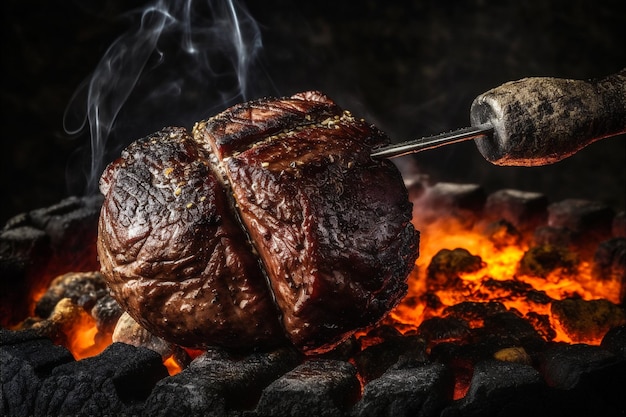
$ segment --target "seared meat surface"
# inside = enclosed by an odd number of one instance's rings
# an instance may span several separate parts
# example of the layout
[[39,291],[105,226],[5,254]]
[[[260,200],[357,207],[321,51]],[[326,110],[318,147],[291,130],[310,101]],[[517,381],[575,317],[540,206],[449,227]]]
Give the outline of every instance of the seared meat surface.
[[105,199],[100,221],[99,253],[103,271],[116,297],[135,319],[153,333],[184,346],[222,345],[229,347],[264,346],[282,342],[285,336],[304,353],[318,353],[331,349],[356,330],[378,322],[406,294],[406,279],[417,257],[418,233],[410,223],[411,207],[400,173],[389,161],[373,161],[369,156],[373,148],[389,142],[380,130],[354,118],[320,93],[309,92],[282,99],[263,99],[239,104],[195,126],[192,137],[181,128],[169,128],[130,145],[121,157],[107,168],[100,183]]
[[115,298],[136,321],[154,334],[184,346],[202,346],[212,342],[229,347],[277,345],[284,336],[278,320],[278,315],[264,277],[229,203],[226,192],[209,167],[209,156],[182,128],[168,128],[129,145],[118,160],[109,165],[101,178],[100,187],[105,196],[99,222],[98,252],[102,271]]

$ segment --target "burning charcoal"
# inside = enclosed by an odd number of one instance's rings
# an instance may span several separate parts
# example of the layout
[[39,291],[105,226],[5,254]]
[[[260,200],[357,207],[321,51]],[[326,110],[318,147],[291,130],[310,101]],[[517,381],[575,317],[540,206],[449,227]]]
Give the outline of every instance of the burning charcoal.
[[519,268],[519,272],[524,275],[545,278],[552,272],[570,274],[574,273],[578,265],[578,259],[576,255],[565,248],[557,246],[546,245],[531,247],[523,256],[520,262]]
[[102,275],[98,272],[72,272],[60,276],[54,279],[50,285],[48,290],[38,302],[35,309],[35,314],[40,317],[45,318],[49,317],[58,302],[64,298],[70,298],[74,304],[82,306],[88,311],[94,306],[98,299],[109,293],[107,287]]
[[484,211],[487,218],[495,220],[504,220],[515,227],[519,230],[524,231],[532,230],[547,221],[547,212],[548,200],[543,194],[509,189],[503,189],[490,194],[487,198],[485,205]]
[[544,314],[540,314],[533,311],[529,311],[525,316],[526,320],[528,320],[543,338],[548,341],[552,341],[556,336],[556,331],[552,327],[549,315]]
[[468,301],[459,303],[453,306],[447,307],[443,312],[444,316],[448,317],[452,317],[463,320],[470,323],[471,327],[478,327],[483,325],[484,318],[490,315],[506,311],[506,307],[502,303],[494,301],[484,302],[472,302]]
[[66,364],[56,367],[50,376],[43,381],[39,388],[34,409],[34,415],[102,415],[104,409],[108,415],[128,415],[137,414],[137,409],[149,395],[157,382],[167,376],[167,372],[158,354],[149,350],[115,342],[97,356]]
[[569,229],[562,227],[542,226],[535,229],[533,239],[535,246],[547,246],[545,245],[560,247],[573,247],[574,237],[574,232]]
[[233,358],[223,350],[211,348],[204,354],[193,360],[189,366],[176,375],[165,379],[158,383],[145,403],[143,416],[192,417],[198,416],[209,417],[220,417],[228,415],[237,415],[235,411],[250,410],[255,406],[263,389],[277,378],[294,367],[300,358],[293,350],[281,349],[267,353],[257,353],[241,358]]
[[467,228],[471,228],[482,212],[486,198],[486,194],[484,190],[481,186],[474,184],[466,184],[446,183],[440,182],[426,189],[422,197],[414,201],[414,210],[418,215],[417,219],[422,222],[431,223],[444,217],[456,219],[459,223]]
[[433,317],[422,322],[418,329],[418,334],[427,340],[429,344],[435,344],[446,341],[459,341],[459,342],[467,340],[470,334],[470,329],[468,324],[466,321],[452,317],[443,318],[437,317]]
[[626,324],[626,314],[623,309],[607,300],[603,299],[593,300],[588,301],[580,299],[566,299],[554,301],[551,307],[552,316],[557,320],[564,331],[574,342],[589,343],[600,341],[605,334],[612,328],[621,325]]
[[174,352],[174,345],[152,334],[136,322],[128,313],[124,312],[118,320],[112,335],[113,342],[120,342],[132,345],[138,347],[143,347],[154,351],[160,354],[163,359],[170,357]]
[[473,255],[465,249],[458,248],[453,250],[445,249],[440,250],[432,259],[427,269],[428,289],[433,290],[444,289],[457,286],[462,282],[458,274],[475,272],[481,269],[484,265],[481,258]]
[[626,237],[623,238],[615,238],[601,243],[598,247],[594,256],[593,277],[598,281],[614,283],[617,289],[619,302],[626,305]]
[[318,358],[325,359],[338,360],[342,360],[346,361],[353,357],[361,348],[359,343],[354,335],[353,335],[341,343],[332,350],[321,354],[316,356]]
[[622,325],[613,328],[606,333],[602,340],[601,345],[602,348],[607,350],[618,356],[626,358],[626,325]]
[[586,251],[593,250],[598,243],[611,238],[611,230],[613,219],[615,213],[610,207],[598,202],[576,199],[568,199],[560,202],[551,204],[548,208],[549,216],[548,221],[548,225],[554,227],[563,227],[569,229],[575,233],[576,242],[580,249]]
[[99,298],[94,306],[91,310],[91,315],[96,321],[96,325],[99,333],[112,334],[119,319],[123,313],[122,309],[114,298],[107,294],[103,297]]
[[491,279],[491,278],[483,281],[481,288],[481,293],[485,298],[497,294],[498,298],[515,299],[520,299],[537,304],[545,305],[551,302],[553,300],[543,291],[537,290],[530,284],[514,279],[507,280]]
[[335,416],[345,414],[357,400],[360,394],[360,385],[356,376],[356,369],[348,362],[324,360],[309,360],[284,375],[269,385],[262,393],[256,411],[259,415],[280,417],[285,416]]
[[494,245],[495,247],[500,249],[509,246],[516,246],[522,241],[522,234],[510,223],[505,220],[499,220],[499,221],[489,224],[485,229],[484,233]]
[[30,314],[30,305],[23,301],[30,298],[32,293],[48,283],[39,283],[40,268],[51,256],[48,238],[43,231],[29,226],[11,228],[9,223],[0,233],[0,292],[2,296],[0,304],[0,326],[14,326]]
[[422,363],[427,361],[426,344],[422,338],[417,336],[400,336],[388,337],[381,343],[367,347],[353,357],[353,362],[364,381],[368,382],[379,377],[402,357],[402,361],[406,363],[411,362]]
[[523,347],[508,347],[510,348],[505,348],[498,351],[493,355],[494,359],[505,362],[510,362],[523,364],[528,365],[532,365],[532,360],[530,356]]
[[497,351],[504,348],[515,346],[520,346],[532,351],[536,350],[546,344],[534,327],[526,320],[511,312],[505,312],[489,316],[485,318],[484,327],[472,330],[473,339],[487,355],[492,355]]
[[616,238],[619,237],[626,237],[626,211],[621,211],[614,217],[612,225],[612,236]]
[[458,403],[444,410],[443,415],[479,416],[538,415],[546,415],[541,395],[544,387],[539,373],[533,368],[525,364],[492,360],[478,362],[475,366],[469,389],[465,397]]
[[444,364],[430,364],[414,368],[388,371],[379,378],[366,385],[361,400],[356,404],[351,413],[352,416],[392,416],[396,417],[409,416],[437,416],[452,395],[451,388],[454,382],[450,371]]
[[48,318],[34,323],[30,328],[38,334],[49,338],[56,343],[64,345],[68,345],[75,326],[80,326],[93,320],[89,314],[81,307],[72,302],[71,298],[62,298],[56,305],[54,309]]

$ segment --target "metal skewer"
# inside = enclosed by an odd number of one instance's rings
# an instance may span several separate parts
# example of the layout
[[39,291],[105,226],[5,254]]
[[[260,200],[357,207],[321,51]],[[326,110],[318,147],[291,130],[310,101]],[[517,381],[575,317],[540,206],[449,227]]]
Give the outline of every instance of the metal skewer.
[[370,155],[374,158],[392,158],[436,148],[447,145],[461,142],[492,134],[493,126],[489,123],[477,126],[462,128],[449,132],[405,142],[379,148]]

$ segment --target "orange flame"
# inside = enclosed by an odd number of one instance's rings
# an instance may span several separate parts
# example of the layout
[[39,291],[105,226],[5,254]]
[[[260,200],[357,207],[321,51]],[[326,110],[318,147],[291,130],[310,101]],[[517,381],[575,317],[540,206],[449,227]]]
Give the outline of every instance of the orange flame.
[[[398,328],[416,329],[427,318],[440,315],[444,308],[466,301],[484,302],[489,301],[500,301],[507,309],[514,309],[525,315],[531,312],[547,315],[556,334],[554,341],[573,342],[558,321],[551,313],[549,304],[540,304],[521,297],[517,297],[506,291],[484,285],[487,280],[504,281],[512,281],[530,285],[534,290],[541,291],[554,300],[560,300],[574,296],[586,300],[605,299],[619,305],[619,290],[614,282],[600,282],[593,279],[590,262],[581,262],[574,273],[565,273],[557,269],[544,278],[525,275],[519,272],[520,261],[529,248],[527,243],[523,242],[501,247],[497,246],[486,235],[475,230],[468,230],[453,219],[444,219],[426,225],[418,224],[419,220],[414,220],[417,229],[421,230],[421,240],[420,256],[409,279],[409,296],[390,313],[390,318],[399,324]],[[441,250],[463,248],[482,259],[483,267],[473,273],[460,273],[459,276],[468,290],[460,291],[456,288],[442,288],[434,291],[443,305],[440,309],[434,311],[421,299],[427,292],[427,268],[434,256]],[[583,341],[589,344],[599,344],[601,340],[594,338]],[[479,326],[478,322],[469,325]]]

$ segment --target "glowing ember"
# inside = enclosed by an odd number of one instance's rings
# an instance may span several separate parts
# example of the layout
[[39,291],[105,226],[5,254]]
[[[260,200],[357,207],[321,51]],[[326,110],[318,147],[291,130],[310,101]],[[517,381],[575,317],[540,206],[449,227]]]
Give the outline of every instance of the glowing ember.
[[[508,309],[516,312],[534,322],[529,315],[547,315],[557,336],[550,339],[558,342],[599,344],[601,340],[597,333],[572,337],[571,332],[564,331],[562,323],[552,314],[552,301],[574,298],[588,300],[604,299],[619,305],[619,289],[614,281],[599,281],[593,279],[589,261],[577,262],[572,254],[559,252],[558,262],[542,276],[529,275],[532,269],[524,268],[524,263],[534,251],[523,240],[495,238],[477,230],[480,226],[468,231],[461,223],[448,219],[421,225],[418,219],[413,222],[421,232],[422,239],[420,256],[416,263],[416,267],[409,279],[409,296],[390,314],[391,318],[405,330],[415,330],[427,318],[445,315],[445,309],[463,302],[483,302],[496,301],[501,303]],[[468,256],[478,256],[482,262],[478,267],[455,271],[444,269],[442,274],[448,274],[459,282],[437,279],[434,285],[428,274],[435,257],[457,248],[463,248]],[[428,294],[436,296],[441,305],[437,308],[427,304]],[[558,252],[548,248],[535,256],[540,257]],[[471,327],[481,327],[481,322],[470,322]],[[454,268],[453,262],[445,264],[445,268]],[[463,264],[457,253],[457,266]],[[623,317],[618,314],[617,322]]]
[[[487,317],[503,313],[522,319],[547,341],[574,343],[600,344],[605,333],[611,328],[626,323],[626,314],[620,305],[623,292],[620,279],[597,279],[597,266],[587,253],[582,255],[566,247],[534,244],[531,236],[525,236],[505,221],[472,224],[438,212],[438,218],[414,219],[414,224],[421,233],[420,255],[408,280],[409,288],[407,296],[390,314],[381,328],[360,330],[355,336],[361,351],[403,335],[418,335],[429,352],[441,343],[465,344],[473,332],[486,326]],[[177,374],[194,358],[203,353],[166,343],[160,350],[146,341],[156,338],[149,334],[137,338],[138,330],[127,329],[129,339],[115,339],[114,330],[120,328],[122,310],[110,296],[102,277],[96,272],[66,273],[43,281],[49,285],[44,291],[36,285],[30,290],[33,315],[18,327],[31,328],[68,348],[77,360],[99,354],[114,340],[150,348],[161,353],[170,376]],[[466,395],[473,372],[473,364],[458,358],[450,364],[455,375],[454,400]],[[496,359],[513,361],[528,360],[528,354],[518,352],[519,346],[513,346],[497,353]]]
[[176,375],[177,374],[182,371],[182,368],[178,363],[173,356],[169,356],[164,362],[164,364],[166,367],[170,376]]

